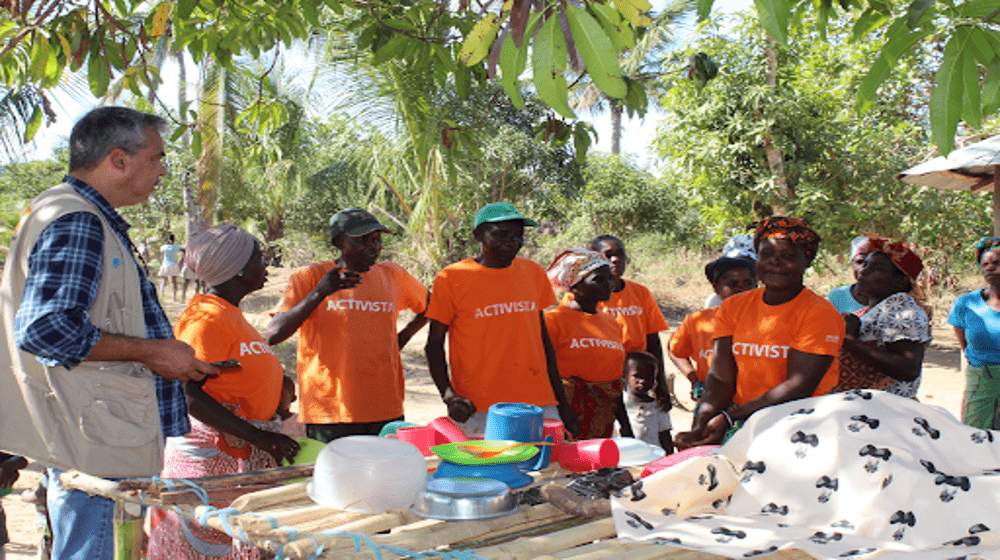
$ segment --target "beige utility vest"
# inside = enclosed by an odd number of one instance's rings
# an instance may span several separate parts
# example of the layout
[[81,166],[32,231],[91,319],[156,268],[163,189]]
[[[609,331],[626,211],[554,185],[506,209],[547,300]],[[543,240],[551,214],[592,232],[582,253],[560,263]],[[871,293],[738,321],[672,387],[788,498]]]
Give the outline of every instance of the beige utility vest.
[[28,269],[28,256],[41,232],[60,216],[75,212],[89,212],[99,217],[104,229],[103,266],[101,280],[95,301],[89,311],[90,320],[103,332],[146,338],[146,332],[139,276],[131,251],[121,240],[96,206],[78,194],[71,185],[63,183],[44,192],[35,199],[21,220],[5,264],[0,292],[0,315],[9,353],[0,352],[0,449],[30,458],[43,464],[60,469],[75,469],[99,477],[152,476],[162,469],[163,446],[153,373],[139,362],[82,362],[72,369],[44,366],[31,354],[17,349],[13,320],[21,301]]

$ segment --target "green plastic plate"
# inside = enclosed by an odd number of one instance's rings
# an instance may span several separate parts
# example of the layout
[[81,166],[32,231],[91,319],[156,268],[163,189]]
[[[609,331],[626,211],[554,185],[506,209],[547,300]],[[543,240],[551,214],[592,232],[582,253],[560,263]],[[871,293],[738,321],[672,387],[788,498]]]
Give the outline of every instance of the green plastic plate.
[[443,444],[431,447],[431,452],[448,462],[466,465],[497,464],[520,462],[528,460],[538,454],[539,448],[535,446],[521,446],[509,449],[491,458],[481,458],[458,446],[473,446],[487,450],[494,450],[509,446],[519,442],[498,440],[473,440],[464,442]]

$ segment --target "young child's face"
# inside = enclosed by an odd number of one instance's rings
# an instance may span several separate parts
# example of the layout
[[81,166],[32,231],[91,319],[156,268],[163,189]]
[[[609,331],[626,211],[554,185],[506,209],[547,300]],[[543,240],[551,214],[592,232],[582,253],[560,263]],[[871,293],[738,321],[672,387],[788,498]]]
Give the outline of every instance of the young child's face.
[[651,364],[642,363],[635,361],[629,361],[626,365],[628,388],[629,392],[634,395],[648,395],[655,387],[655,367]]

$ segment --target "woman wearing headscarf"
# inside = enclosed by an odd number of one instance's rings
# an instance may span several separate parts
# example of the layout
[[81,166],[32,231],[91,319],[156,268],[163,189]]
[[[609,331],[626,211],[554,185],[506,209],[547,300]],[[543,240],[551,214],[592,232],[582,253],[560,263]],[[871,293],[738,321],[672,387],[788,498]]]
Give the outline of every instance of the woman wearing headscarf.
[[[749,265],[751,272],[753,272],[757,256],[753,243],[753,238],[745,234],[736,234],[730,238],[724,246],[721,258],[728,259],[741,259]],[[704,305],[704,309],[708,309],[717,307],[721,304],[722,299],[717,292],[713,291],[706,299]],[[753,278],[754,284],[756,288],[756,278]]]
[[612,316],[598,311],[598,303],[608,300],[611,296],[615,281],[610,262],[600,253],[582,248],[575,248],[559,255],[548,269],[547,274],[553,286],[572,294],[574,298],[565,300],[558,306],[544,313],[545,325],[553,346],[566,397],[579,421],[581,439],[611,437],[622,398],[622,369],[626,353],[621,328]]
[[953,326],[957,338],[967,360],[966,385],[962,406],[962,423],[984,429],[1000,429],[1000,346],[1000,237],[984,237],[976,245],[976,259],[987,286],[960,296],[955,302],[948,318],[948,323]]
[[[185,437],[167,439],[163,478],[183,478],[228,474],[274,467],[283,459],[292,460],[298,451],[298,443],[280,432],[282,422],[276,414],[283,386],[282,365],[261,336],[245,318],[238,305],[245,296],[262,288],[268,278],[259,243],[252,235],[234,225],[224,224],[207,229],[190,240],[187,263],[208,287],[204,294],[196,294],[180,316],[175,327],[175,337],[192,345],[198,358],[209,363],[238,359],[239,367],[224,370],[202,382],[189,382],[186,386],[192,429]],[[153,528],[150,535],[149,558],[229,558],[254,559],[259,557],[258,550],[241,543],[224,533],[185,519],[175,513],[156,510],[151,514]]]
[[915,397],[919,386],[924,350],[931,339],[928,315],[918,301],[922,299],[916,280],[923,267],[921,259],[902,242],[893,242],[885,238],[869,236],[860,253],[863,258],[863,265],[857,276],[857,296],[866,300],[868,304],[854,313],[845,314],[846,328],[845,340],[840,352],[840,380],[835,392],[857,389],[881,389],[908,398]]
[[849,254],[849,259],[855,283],[835,288],[828,293],[827,298],[841,313],[854,313],[867,306],[867,297],[862,295],[858,291],[857,280],[865,261],[868,237],[864,236],[856,236],[851,243],[851,250]]
[[[692,397],[696,402],[700,402],[711,361],[715,335],[715,316],[719,309],[717,306],[703,309],[688,315],[671,337],[668,344],[668,356],[678,370],[688,378],[692,388]],[[732,296],[756,288],[755,263],[746,259],[727,257],[721,257],[705,265],[705,274],[720,302]]]
[[837,384],[838,370],[836,357],[842,343],[845,328],[843,318],[826,299],[805,288],[802,276],[816,255],[821,238],[801,218],[771,217],[757,224],[754,245],[757,255],[756,272],[764,287],[732,296],[723,302],[716,316],[715,335],[712,360],[701,405],[690,432],[678,434],[675,440],[678,448],[720,443],[728,431],[759,410],[776,404],[829,392]]

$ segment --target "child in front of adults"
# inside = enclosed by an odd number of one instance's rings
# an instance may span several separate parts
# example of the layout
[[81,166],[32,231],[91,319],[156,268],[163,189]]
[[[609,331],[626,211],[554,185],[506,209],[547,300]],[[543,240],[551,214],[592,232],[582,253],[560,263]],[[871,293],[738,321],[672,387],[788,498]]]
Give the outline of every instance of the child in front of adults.
[[[469,435],[483,434],[489,407],[497,402],[518,402],[540,406],[546,418],[560,418],[571,435],[577,435],[578,421],[565,398],[553,348],[541,312],[557,302],[543,268],[532,261],[516,256],[523,245],[525,226],[537,226],[537,222],[523,216],[508,202],[496,202],[483,207],[475,215],[473,236],[480,244],[480,255],[447,266],[435,278],[426,316],[430,321],[430,330],[425,348],[429,371],[452,419]],[[446,334],[449,346],[447,355],[444,349]]]
[[599,312],[598,303],[609,300],[615,282],[610,263],[601,253],[580,248],[576,248],[560,254],[546,272],[553,286],[572,294],[573,298],[544,313],[545,324],[554,349],[565,395],[580,423],[580,439],[608,438],[612,435],[623,387],[620,373],[625,355],[621,328],[611,315]]
[[650,444],[660,446],[670,455],[674,450],[671,432],[672,426],[669,413],[662,410],[653,394],[657,381],[659,363],[651,353],[638,351],[627,353],[623,367],[623,376],[625,385],[624,402],[624,409],[635,438]]
[[[715,316],[719,309],[717,306],[698,311],[687,316],[681,325],[673,334],[668,343],[668,356],[677,369],[690,380],[692,390],[691,398],[699,403],[711,362],[715,325]],[[722,257],[705,265],[705,274],[720,302],[734,295],[755,288],[757,283],[754,271],[754,262],[743,258]]]

